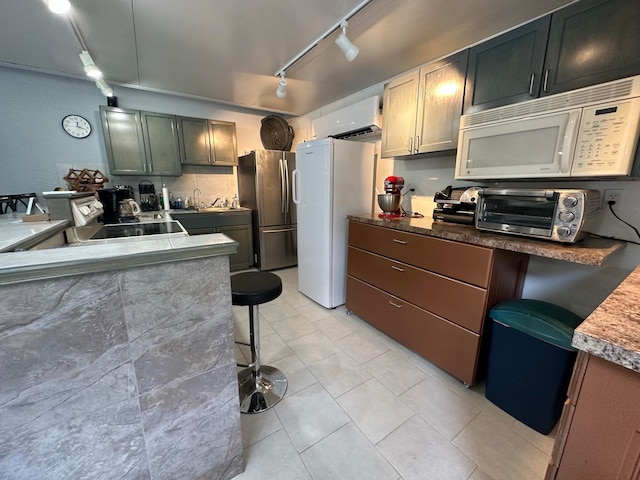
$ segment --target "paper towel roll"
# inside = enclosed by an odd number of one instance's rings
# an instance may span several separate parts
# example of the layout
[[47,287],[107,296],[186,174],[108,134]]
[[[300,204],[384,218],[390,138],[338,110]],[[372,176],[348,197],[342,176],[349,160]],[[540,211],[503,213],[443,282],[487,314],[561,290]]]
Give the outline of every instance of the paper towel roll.
[[163,184],[162,191],[163,203],[163,207],[166,211],[170,210],[169,197],[169,193],[167,188]]

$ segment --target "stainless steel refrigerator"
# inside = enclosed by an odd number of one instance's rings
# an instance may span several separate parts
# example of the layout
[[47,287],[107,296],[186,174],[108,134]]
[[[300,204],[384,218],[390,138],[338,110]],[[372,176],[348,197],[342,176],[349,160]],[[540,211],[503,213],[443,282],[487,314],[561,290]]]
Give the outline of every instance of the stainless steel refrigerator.
[[291,193],[292,173],[296,166],[295,153],[270,150],[256,150],[239,157],[238,172],[238,184],[240,205],[252,209],[254,253],[255,266],[261,270],[270,270],[297,265],[297,223],[296,206],[293,202]]

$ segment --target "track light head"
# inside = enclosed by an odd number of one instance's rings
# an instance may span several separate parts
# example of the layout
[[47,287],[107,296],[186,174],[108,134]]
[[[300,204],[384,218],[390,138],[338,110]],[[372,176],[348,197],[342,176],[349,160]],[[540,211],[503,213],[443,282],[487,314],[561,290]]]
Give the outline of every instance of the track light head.
[[104,79],[97,79],[95,82],[97,86],[100,90],[103,95],[107,97],[113,97],[114,93],[112,89],[107,83]]
[[351,62],[355,59],[359,52],[359,48],[350,41],[346,35],[347,21],[343,21],[341,24],[342,31],[336,39],[335,42],[338,46],[343,52],[347,60]]
[[280,79],[277,90],[276,91],[276,96],[279,98],[285,98],[287,94],[286,87],[287,89],[287,82],[285,78],[285,74],[284,72],[280,72],[281,79]]
[[44,0],[44,2],[47,6],[51,12],[58,14],[63,14],[67,13],[70,9],[70,2],[67,0]]
[[84,67],[85,73],[89,76],[93,78],[98,79],[102,78],[102,73],[95,64],[92,58],[88,52],[83,50],[79,55]]

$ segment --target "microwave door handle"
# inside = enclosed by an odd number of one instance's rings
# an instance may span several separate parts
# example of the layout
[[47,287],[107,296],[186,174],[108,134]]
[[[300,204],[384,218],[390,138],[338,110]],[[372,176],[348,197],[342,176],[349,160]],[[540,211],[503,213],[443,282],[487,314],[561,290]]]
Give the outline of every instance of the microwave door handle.
[[573,161],[571,153],[575,154],[574,149],[579,131],[581,110],[571,110],[569,113],[562,143],[562,151],[557,153],[561,156],[559,164],[561,174],[570,175]]
[[542,198],[550,200],[554,199],[556,192],[552,190],[522,190],[500,189],[485,188],[479,191],[480,196],[484,197],[489,196],[508,196],[531,197]]

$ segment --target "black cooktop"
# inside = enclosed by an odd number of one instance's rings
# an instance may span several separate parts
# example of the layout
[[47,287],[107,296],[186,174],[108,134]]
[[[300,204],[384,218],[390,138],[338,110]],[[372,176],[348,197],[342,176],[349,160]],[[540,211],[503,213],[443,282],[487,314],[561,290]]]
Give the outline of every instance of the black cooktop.
[[158,234],[181,233],[185,233],[177,221],[169,221],[168,222],[136,223],[106,225],[94,234],[90,239],[106,239]]

